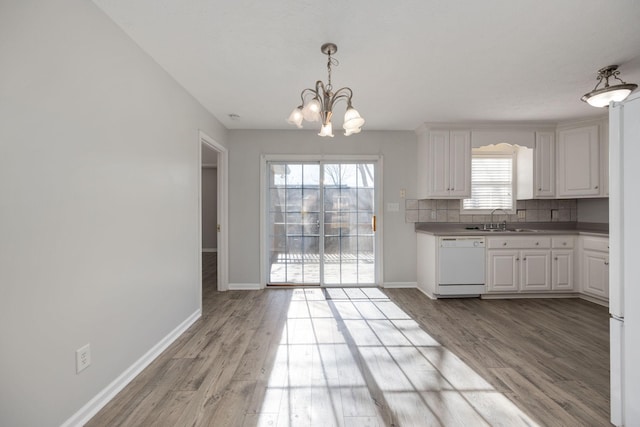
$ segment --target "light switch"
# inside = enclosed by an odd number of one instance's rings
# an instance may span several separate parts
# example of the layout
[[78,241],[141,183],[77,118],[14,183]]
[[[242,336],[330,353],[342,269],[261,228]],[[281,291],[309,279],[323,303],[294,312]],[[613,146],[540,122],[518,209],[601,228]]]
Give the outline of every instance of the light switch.
[[399,212],[399,203],[387,203],[387,211],[390,212]]

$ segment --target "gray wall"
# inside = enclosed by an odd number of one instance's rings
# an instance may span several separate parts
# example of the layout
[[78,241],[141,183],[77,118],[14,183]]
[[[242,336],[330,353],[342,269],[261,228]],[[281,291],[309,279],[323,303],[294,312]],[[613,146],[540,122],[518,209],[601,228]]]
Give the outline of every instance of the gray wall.
[[316,135],[318,131],[229,131],[229,216],[230,284],[260,284],[260,203],[260,154],[370,154],[383,156],[383,187],[384,207],[388,203],[399,203],[401,209],[397,212],[383,212],[384,283],[416,283],[416,239],[413,224],[405,224],[404,200],[399,197],[400,189],[406,189],[406,198],[416,198],[416,163],[417,137],[413,132],[391,131],[364,131],[360,134],[345,137],[337,132],[335,138],[322,138]]
[[596,198],[594,199],[578,199],[577,206],[578,222],[604,223],[609,223],[609,198]]
[[[227,131],[91,2],[82,0],[37,1],[12,0],[0,3],[0,217],[0,426],[57,426],[64,422],[177,326],[200,308],[199,235],[199,128],[224,145]],[[75,349],[91,342],[93,364],[80,374],[75,374]]]
[[217,249],[217,168],[202,168],[202,245],[203,249]]

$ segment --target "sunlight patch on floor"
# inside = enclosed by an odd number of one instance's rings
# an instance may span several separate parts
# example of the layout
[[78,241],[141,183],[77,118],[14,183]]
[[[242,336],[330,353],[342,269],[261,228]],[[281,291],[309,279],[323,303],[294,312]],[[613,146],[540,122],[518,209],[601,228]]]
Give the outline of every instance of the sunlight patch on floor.
[[454,354],[436,341],[379,289],[375,288],[294,289],[274,365],[267,382],[259,412],[244,419],[247,426],[431,426],[480,426],[484,425],[533,426],[538,425]]

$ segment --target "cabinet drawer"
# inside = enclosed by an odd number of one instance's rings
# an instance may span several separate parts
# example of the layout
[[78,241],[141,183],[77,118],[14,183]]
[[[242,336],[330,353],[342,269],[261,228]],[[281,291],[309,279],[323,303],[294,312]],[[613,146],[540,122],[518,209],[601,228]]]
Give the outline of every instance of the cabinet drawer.
[[591,250],[605,252],[609,252],[609,239],[602,237],[603,238],[595,237],[583,237],[583,249],[587,250]]
[[492,249],[546,249],[551,248],[551,237],[508,237],[494,238],[492,237],[487,239],[487,248]]
[[555,236],[557,237],[552,237],[552,248],[557,249],[569,249],[574,248],[574,243],[575,239],[574,236]]

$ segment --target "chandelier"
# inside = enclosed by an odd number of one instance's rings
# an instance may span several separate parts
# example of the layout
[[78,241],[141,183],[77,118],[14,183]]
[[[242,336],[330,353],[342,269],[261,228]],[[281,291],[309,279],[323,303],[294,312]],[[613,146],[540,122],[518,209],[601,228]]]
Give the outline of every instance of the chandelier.
[[333,137],[332,123],[333,107],[339,101],[344,100],[347,104],[343,126],[346,136],[353,134],[359,133],[365,121],[356,110],[352,107],[352,101],[353,91],[348,87],[343,87],[334,92],[331,81],[331,70],[332,65],[336,66],[340,63],[331,56],[337,52],[337,46],[333,43],[326,43],[321,46],[321,52],[328,56],[327,68],[328,72],[328,82],[326,86],[322,81],[318,80],[315,85],[315,89],[306,88],[301,93],[302,104],[295,108],[289,117],[288,123],[295,124],[298,128],[302,128],[302,123],[303,119],[310,122],[321,121],[322,124],[319,136],[326,136]]
[[[617,69],[619,65],[610,65],[599,70],[597,78],[598,82],[592,91],[582,96],[581,100],[586,102],[595,107],[603,107],[608,106],[610,102],[619,102],[623,100],[633,91],[637,88],[637,84],[629,84],[621,80],[618,76],[620,73]],[[609,84],[609,78],[613,77],[621,83],[611,86]],[[597,89],[603,81],[604,79],[604,87]]]

